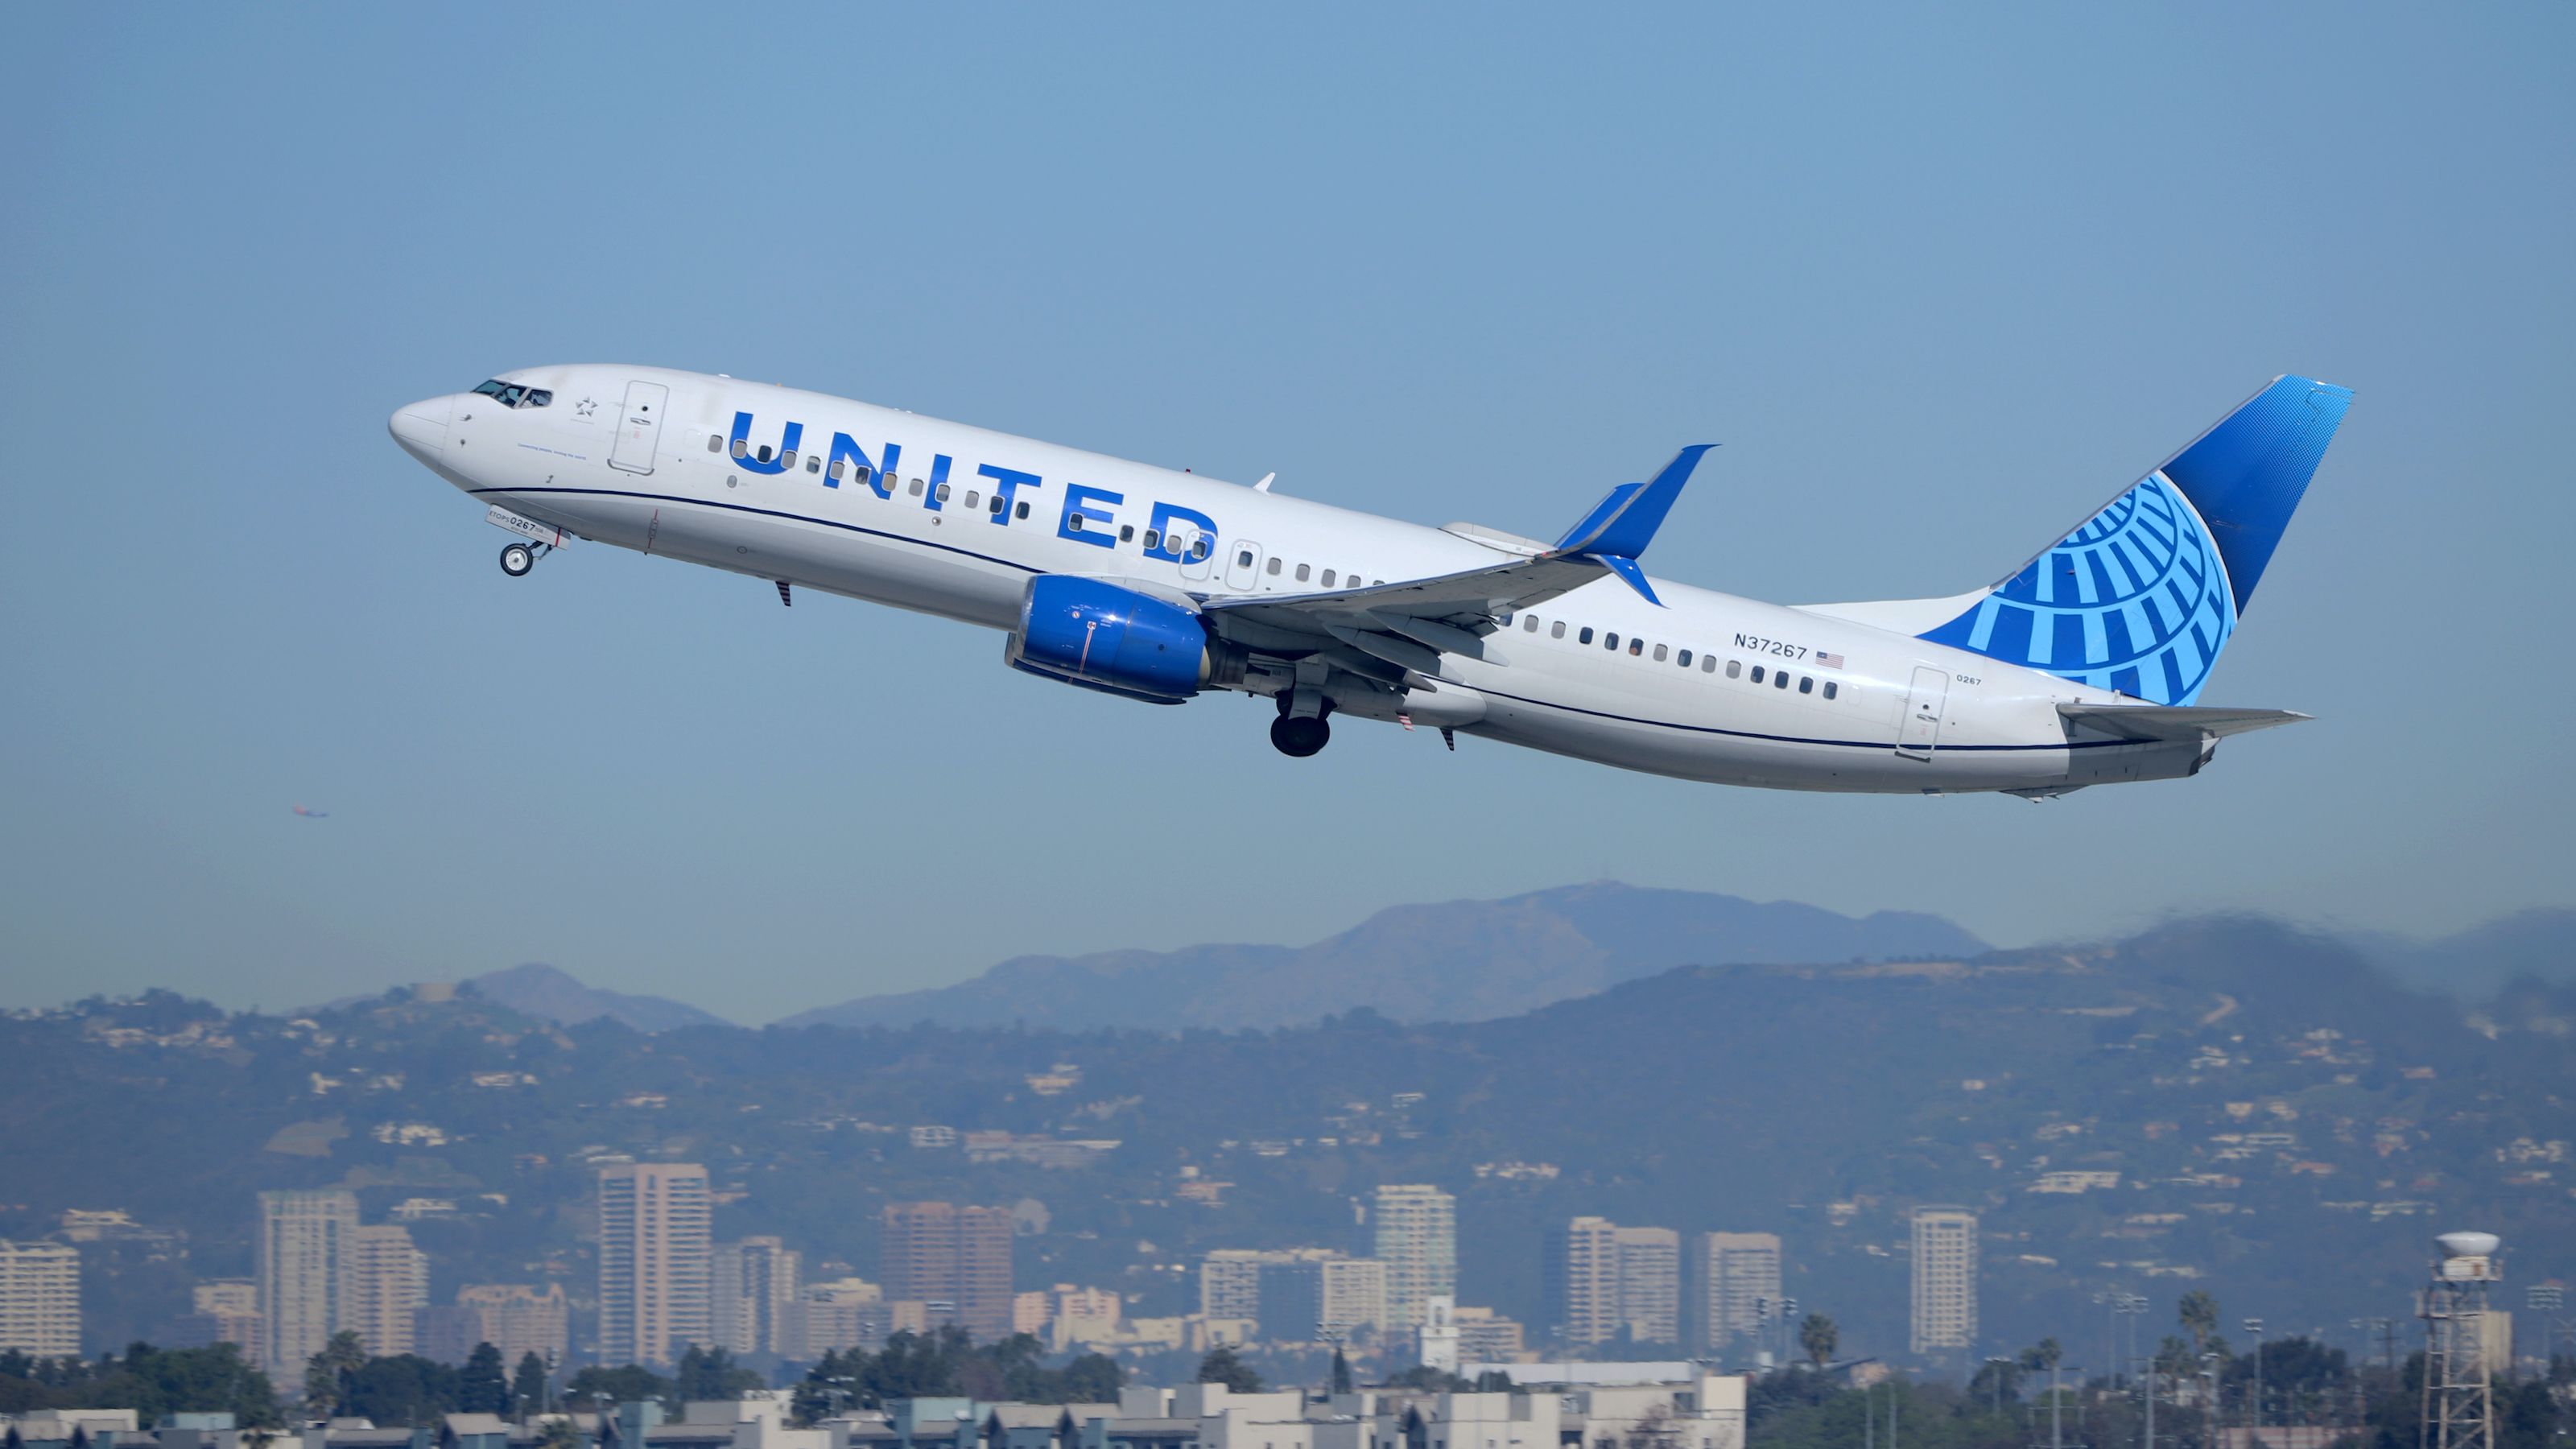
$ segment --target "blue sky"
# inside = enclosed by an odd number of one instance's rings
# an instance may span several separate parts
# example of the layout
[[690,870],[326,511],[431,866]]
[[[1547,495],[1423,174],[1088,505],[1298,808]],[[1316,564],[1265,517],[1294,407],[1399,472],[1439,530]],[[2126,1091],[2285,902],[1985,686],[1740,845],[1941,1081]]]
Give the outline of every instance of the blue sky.
[[[1473,7],[41,8],[15,17],[17,71],[0,94],[0,414],[7,422],[0,1005],[157,985],[271,1008],[534,959],[747,1019],[960,977],[1014,952],[1319,938],[1383,906],[1599,878],[1948,915],[2000,942],[2097,935],[2178,911],[2249,907],[2364,927],[2435,932],[2571,894],[2565,543],[2576,520],[2560,423],[2576,372],[2576,93],[2564,84],[2576,10],[2530,7],[1477,8]],[[507,581],[494,529],[385,437],[390,409],[520,364],[630,360],[790,382],[1381,511],[1547,534],[1687,441],[1723,441],[1656,544],[1659,574],[1781,601],[1946,594],[2000,575],[2280,371],[2353,385],[2359,399],[2204,702],[2300,708],[2318,723],[2229,743],[2202,778],[2063,800],[1823,798],[1679,784],[1480,743],[1352,726],[1314,761],[1273,754],[1261,705],[1228,696],[1152,710],[1011,674],[991,634],[824,597],[783,612],[765,584],[588,546]]]

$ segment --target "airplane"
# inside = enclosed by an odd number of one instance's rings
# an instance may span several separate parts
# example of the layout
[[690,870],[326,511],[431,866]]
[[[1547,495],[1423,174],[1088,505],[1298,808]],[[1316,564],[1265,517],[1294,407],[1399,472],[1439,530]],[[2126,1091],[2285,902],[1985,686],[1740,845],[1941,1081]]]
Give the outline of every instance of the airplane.
[[1271,743],[1295,758],[1324,749],[1335,716],[1436,728],[1452,751],[1459,733],[1675,778],[1755,787],[1916,794],[1991,791],[2044,800],[2096,785],[2194,776],[2224,737],[2306,719],[2293,711],[2204,706],[2197,702],[2352,398],[2349,389],[2283,375],[1996,583],[1945,598],[1779,606],[1647,576],[1639,560],[1711,445],[1689,445],[1646,481],[1620,483],[1553,543],[1463,521],[1432,528],[1219,480],[821,394],[719,376],[619,364],[519,370],[396,409],[388,426],[399,445],[516,536],[500,552],[508,576],[580,538],[767,580],[787,605],[800,586],[1000,630],[1006,665],[1041,678],[1162,705],[1232,691],[1272,700]]
[[299,818],[318,819],[328,818],[328,812],[309,808],[300,804],[296,804],[292,806],[292,813]]

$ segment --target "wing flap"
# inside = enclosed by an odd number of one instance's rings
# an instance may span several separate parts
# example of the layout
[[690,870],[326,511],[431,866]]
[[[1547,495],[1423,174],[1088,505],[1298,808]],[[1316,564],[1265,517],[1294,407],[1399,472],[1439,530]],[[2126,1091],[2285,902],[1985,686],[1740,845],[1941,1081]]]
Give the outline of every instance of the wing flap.
[[2294,711],[2191,706],[2060,704],[2057,711],[2066,723],[2138,741],[2189,741],[2218,738],[2309,720],[2309,716]]

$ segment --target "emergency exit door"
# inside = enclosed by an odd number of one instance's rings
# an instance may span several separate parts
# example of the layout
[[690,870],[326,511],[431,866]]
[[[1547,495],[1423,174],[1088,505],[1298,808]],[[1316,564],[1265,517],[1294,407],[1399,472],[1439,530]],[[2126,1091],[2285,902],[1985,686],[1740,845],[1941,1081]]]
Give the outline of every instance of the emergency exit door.
[[668,388],[660,384],[638,380],[628,383],[609,460],[610,467],[637,474],[649,474],[654,471],[659,431],[667,406]]

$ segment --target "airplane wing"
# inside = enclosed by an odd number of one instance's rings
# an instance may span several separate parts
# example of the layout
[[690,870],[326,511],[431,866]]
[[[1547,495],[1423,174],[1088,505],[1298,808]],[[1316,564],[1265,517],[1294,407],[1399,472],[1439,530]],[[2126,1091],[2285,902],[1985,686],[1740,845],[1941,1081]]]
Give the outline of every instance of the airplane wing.
[[1615,573],[1648,600],[1659,604],[1636,561],[1710,444],[1684,448],[1652,481],[1618,486],[1552,548],[1534,556],[1455,574],[1320,593],[1208,599],[1202,609],[1221,630],[1258,648],[1265,636],[1283,634],[1315,644],[1331,638],[1400,667],[1436,674],[1438,654],[1457,653],[1499,664],[1508,662],[1483,641],[1496,627],[1496,616],[1541,604]]
[[2291,711],[2188,706],[2060,704],[2057,711],[2067,723],[2138,741],[2190,741],[2219,738],[2308,720],[2313,717]]

